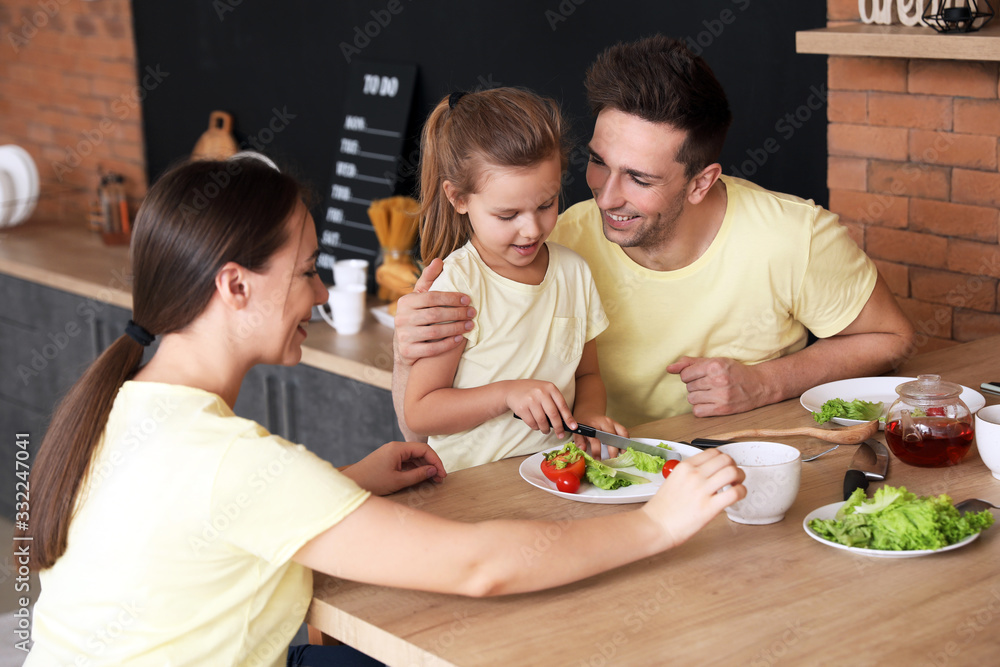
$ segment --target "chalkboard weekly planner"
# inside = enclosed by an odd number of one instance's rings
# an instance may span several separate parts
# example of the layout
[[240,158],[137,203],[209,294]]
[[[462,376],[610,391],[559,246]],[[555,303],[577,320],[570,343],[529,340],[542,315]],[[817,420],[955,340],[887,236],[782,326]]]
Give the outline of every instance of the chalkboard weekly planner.
[[348,258],[368,259],[373,270],[379,250],[379,244],[366,210],[373,200],[394,195],[398,178],[398,168],[410,113],[417,69],[415,64],[368,61],[355,59],[351,64],[343,116],[340,125],[331,180],[327,192],[327,205],[319,225],[320,254],[317,265],[325,282],[332,283],[332,268],[335,261]]

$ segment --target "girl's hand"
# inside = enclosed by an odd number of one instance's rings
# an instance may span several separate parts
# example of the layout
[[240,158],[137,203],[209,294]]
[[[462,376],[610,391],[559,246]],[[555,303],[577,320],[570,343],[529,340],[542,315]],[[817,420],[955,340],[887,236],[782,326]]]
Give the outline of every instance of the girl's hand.
[[358,462],[341,470],[344,474],[354,480],[360,486],[376,495],[387,495],[407,487],[429,479],[440,484],[446,475],[443,464],[434,450],[424,443],[394,441],[387,443]]
[[[628,429],[621,424],[605,415],[579,415],[577,421],[602,431],[619,435],[628,438]],[[588,451],[596,459],[601,459],[601,441],[596,438],[588,438],[578,434],[574,436],[575,445],[584,451]],[[616,457],[620,451],[616,448],[608,446],[608,454],[610,458]]]
[[676,466],[655,495],[639,511],[645,512],[660,525],[666,539],[667,548],[674,547],[686,541],[726,507],[745,497],[747,492],[742,483],[745,476],[729,456],[711,448],[685,460]]
[[507,380],[505,403],[527,426],[544,434],[548,434],[551,428],[559,439],[567,435],[563,425],[563,421],[571,428],[576,428],[577,424],[570,409],[558,388],[552,382],[533,380]]

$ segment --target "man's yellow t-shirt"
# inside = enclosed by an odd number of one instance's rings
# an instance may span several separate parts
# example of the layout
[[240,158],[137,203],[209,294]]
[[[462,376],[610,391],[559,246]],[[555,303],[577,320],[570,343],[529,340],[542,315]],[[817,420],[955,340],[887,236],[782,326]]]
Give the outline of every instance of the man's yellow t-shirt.
[[599,210],[592,199],[565,210],[550,238],[584,256],[590,267],[611,326],[596,339],[601,372],[608,394],[608,415],[629,427],[690,411],[685,385],[678,376],[667,373],[664,368],[682,356],[731,358],[751,365],[800,350],[806,344],[807,330],[821,338],[839,333],[858,316],[874,289],[877,273],[873,263],[848,235],[837,216],[808,200],[768,191],[747,181],[723,176],[729,201],[723,222],[711,246],[693,263],[675,271],[653,271],[634,263],[618,245],[605,239]]
[[288,645],[302,623],[312,595],[312,571],[290,560],[305,543],[346,517],[371,495],[305,448],[272,435],[253,421],[236,417],[219,396],[192,388],[158,383],[126,382],[118,394],[88,477],[78,497],[69,531],[67,550],[54,566],[40,573],[41,595],[34,608],[33,647],[25,665],[285,665]]

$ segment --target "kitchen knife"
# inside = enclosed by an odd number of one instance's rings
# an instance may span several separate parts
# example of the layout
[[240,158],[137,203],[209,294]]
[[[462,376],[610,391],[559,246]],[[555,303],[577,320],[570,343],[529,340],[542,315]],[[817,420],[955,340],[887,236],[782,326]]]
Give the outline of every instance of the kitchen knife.
[[[592,438],[596,438],[605,445],[623,450],[629,447],[646,454],[657,456],[665,460],[682,460],[681,456],[678,452],[661,447],[646,444],[607,432],[601,431],[588,425],[578,424],[578,429],[571,429],[563,421],[563,426],[566,431]],[[518,415],[514,414],[514,418],[521,419]]]
[[877,439],[871,438],[859,444],[845,475],[843,489],[845,502],[857,488],[868,489],[869,480],[884,480],[887,474],[889,460],[887,447]]

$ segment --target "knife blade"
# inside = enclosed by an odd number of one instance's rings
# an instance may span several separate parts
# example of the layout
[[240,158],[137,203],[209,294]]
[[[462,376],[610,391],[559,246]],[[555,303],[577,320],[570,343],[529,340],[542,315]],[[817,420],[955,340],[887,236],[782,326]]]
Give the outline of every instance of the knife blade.
[[[572,429],[563,421],[563,427],[566,431],[588,437],[596,438],[605,445],[623,450],[629,447],[641,452],[668,460],[682,460],[681,455],[675,451],[664,448],[646,444],[594,428],[584,424],[578,424],[578,429]],[[517,414],[513,414],[514,418],[521,419]]]
[[665,460],[681,460],[681,455],[675,451],[660,447],[650,445],[607,432],[601,431],[593,427],[578,423],[578,428],[565,430],[588,437],[595,437],[607,446],[624,450],[629,447],[646,454],[659,457]]
[[887,475],[889,460],[888,451],[885,445],[875,438],[871,438],[859,444],[845,475],[843,488],[844,500],[846,501],[856,488],[867,489],[870,480],[883,481]]

